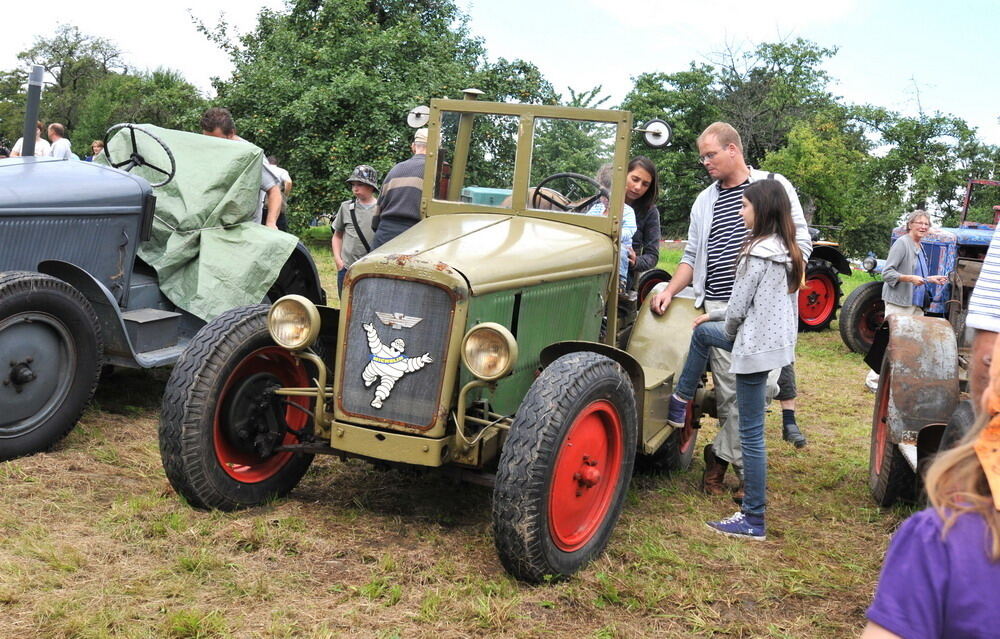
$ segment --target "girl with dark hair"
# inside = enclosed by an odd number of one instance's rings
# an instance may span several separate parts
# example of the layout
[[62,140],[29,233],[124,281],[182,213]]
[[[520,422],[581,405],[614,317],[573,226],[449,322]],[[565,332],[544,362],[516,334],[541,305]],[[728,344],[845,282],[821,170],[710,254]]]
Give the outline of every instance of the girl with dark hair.
[[646,156],[636,156],[629,163],[626,178],[626,187],[625,202],[633,208],[636,217],[637,229],[632,238],[631,246],[628,252],[629,276],[634,279],[635,274],[654,268],[659,261],[660,227],[660,215],[656,204],[659,194],[659,188],[657,172],[654,163]]
[[743,193],[741,215],[749,233],[740,251],[732,293],[727,307],[697,317],[685,366],[675,386],[668,413],[668,423],[681,428],[700,379],[707,367],[710,348],[716,347],[733,352],[731,372],[735,374],[740,436],[744,468],[744,495],[740,511],[727,519],[707,523],[713,530],[726,535],[757,540],[765,540],[766,454],[763,431],[768,372],[794,362],[797,333],[797,292],[803,280],[805,264],[795,238],[790,201],[783,185],[776,180],[760,180],[749,185]]
[[929,467],[925,483],[926,492],[932,506],[913,515],[902,524],[891,540],[872,605],[867,611],[869,622],[862,635],[863,639],[887,639],[903,637],[911,639],[996,637],[1000,628],[1000,608],[995,603],[1000,587],[1000,347],[993,350],[989,384],[980,401],[980,416],[968,435],[954,448],[938,455]]

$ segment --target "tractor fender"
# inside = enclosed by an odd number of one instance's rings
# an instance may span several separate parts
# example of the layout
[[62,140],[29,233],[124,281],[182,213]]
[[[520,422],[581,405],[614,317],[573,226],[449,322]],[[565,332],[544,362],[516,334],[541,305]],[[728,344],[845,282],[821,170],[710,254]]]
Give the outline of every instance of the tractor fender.
[[943,427],[954,411],[959,399],[958,352],[954,332],[950,324],[940,318],[893,315],[888,318],[889,336],[885,363],[890,373],[890,392],[886,414],[892,442],[917,444],[919,433],[928,426]]
[[298,242],[292,252],[286,260],[268,295],[272,302],[284,295],[292,293],[302,295],[317,305],[326,305],[326,293],[322,287],[317,267],[310,253],[302,242]]
[[637,418],[640,422],[644,414],[645,378],[642,366],[633,356],[626,352],[606,344],[586,341],[563,341],[548,345],[539,353],[540,364],[543,369],[560,357],[566,354],[585,351],[597,353],[605,356],[620,364],[629,376],[633,386],[636,404]]
[[814,246],[809,260],[820,259],[825,260],[831,264],[840,274],[849,276],[852,272],[850,264],[846,258],[836,247],[820,244]]
[[39,272],[59,279],[74,287],[88,299],[99,320],[104,344],[103,358],[110,363],[135,367],[142,367],[137,360],[126,331],[120,309],[113,295],[103,284],[87,271],[71,263],[55,260],[48,260],[40,263],[38,267]]

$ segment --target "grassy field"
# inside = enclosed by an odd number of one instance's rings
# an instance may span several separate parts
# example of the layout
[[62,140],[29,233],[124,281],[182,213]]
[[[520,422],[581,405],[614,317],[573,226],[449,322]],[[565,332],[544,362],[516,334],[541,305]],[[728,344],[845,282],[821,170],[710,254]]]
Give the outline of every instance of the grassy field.
[[[802,335],[799,344],[799,417],[810,446],[798,451],[780,440],[779,415],[769,414],[770,492],[768,541],[758,544],[711,534],[703,522],[731,514],[735,508],[729,497],[707,497],[696,491],[703,464],[698,456],[690,471],[671,476],[636,476],[621,520],[605,555],[569,581],[534,587],[509,579],[496,558],[490,531],[490,489],[450,482],[433,474],[381,471],[363,463],[319,458],[290,498],[259,509],[227,514],[196,511],[183,504],[163,477],[155,431],[166,372],[121,371],[103,385],[77,428],[54,451],[0,464],[0,638],[117,637],[487,637],[850,637],[859,633],[890,533],[909,511],[876,509],[866,491],[868,440],[873,396],[863,390],[864,364],[843,346],[835,330]],[[336,290],[328,252],[316,251],[329,292]],[[714,435],[716,423],[706,418],[698,448]]]

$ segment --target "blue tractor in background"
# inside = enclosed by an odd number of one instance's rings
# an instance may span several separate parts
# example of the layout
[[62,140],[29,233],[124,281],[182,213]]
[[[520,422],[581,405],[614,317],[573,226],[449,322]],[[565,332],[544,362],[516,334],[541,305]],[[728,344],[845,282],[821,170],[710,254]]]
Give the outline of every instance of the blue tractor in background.
[[[979,193],[982,187],[1000,187],[1000,182],[989,180],[970,180],[967,185],[959,227],[932,229],[921,242],[930,273],[949,275],[949,283],[944,285],[929,285],[932,293],[932,305],[926,310],[927,314],[947,319],[955,331],[960,347],[964,346],[963,336],[969,297],[977,279],[1000,215],[1000,206],[993,206],[993,224],[968,220],[974,190]],[[881,294],[883,283],[880,278],[857,287],[846,299],[841,312],[840,331],[842,339],[850,350],[863,354],[869,352],[876,333],[884,320],[884,305]],[[865,260],[865,268],[875,277],[876,259],[870,257]],[[907,231],[901,227],[893,230],[890,244]],[[995,191],[996,199],[1000,199],[1000,191]]]

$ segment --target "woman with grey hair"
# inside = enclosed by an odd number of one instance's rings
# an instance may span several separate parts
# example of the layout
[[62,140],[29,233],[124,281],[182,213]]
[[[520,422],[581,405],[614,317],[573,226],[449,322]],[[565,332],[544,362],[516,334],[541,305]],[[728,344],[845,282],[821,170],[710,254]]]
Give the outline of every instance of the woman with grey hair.
[[[885,317],[895,314],[923,316],[929,297],[927,283],[946,284],[948,280],[947,275],[931,275],[920,243],[931,228],[930,218],[926,211],[919,209],[908,214],[905,224],[907,232],[899,237],[892,245],[882,270],[884,282],[882,296],[885,306]],[[878,375],[873,371],[868,374],[866,382],[870,389],[877,387]]]

